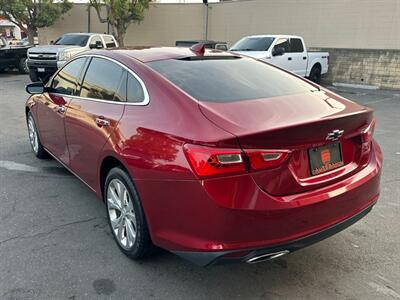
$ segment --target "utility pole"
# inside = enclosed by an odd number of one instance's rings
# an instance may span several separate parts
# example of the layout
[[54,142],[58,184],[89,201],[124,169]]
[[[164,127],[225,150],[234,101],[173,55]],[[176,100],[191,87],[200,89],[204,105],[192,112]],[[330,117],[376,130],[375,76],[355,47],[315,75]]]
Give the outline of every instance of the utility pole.
[[208,40],[208,22],[209,18],[208,17],[209,9],[208,4],[208,0],[203,0],[203,4],[205,5],[205,28],[204,39],[207,40]]

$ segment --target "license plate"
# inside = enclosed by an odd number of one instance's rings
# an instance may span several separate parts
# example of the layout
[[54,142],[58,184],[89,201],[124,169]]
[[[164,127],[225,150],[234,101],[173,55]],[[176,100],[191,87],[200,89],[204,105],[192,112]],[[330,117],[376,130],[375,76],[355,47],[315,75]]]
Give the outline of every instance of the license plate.
[[37,68],[37,71],[40,72],[45,72],[45,68]]
[[344,165],[342,157],[341,145],[338,141],[338,143],[330,144],[325,146],[314,148],[310,148],[308,151],[311,173],[313,175],[317,175],[340,167]]

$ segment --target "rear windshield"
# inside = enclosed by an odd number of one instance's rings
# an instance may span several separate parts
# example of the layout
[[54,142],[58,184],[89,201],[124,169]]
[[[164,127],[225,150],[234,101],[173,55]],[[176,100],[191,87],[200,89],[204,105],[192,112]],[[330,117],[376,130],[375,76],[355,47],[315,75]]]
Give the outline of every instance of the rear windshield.
[[54,44],[57,45],[70,45],[85,46],[87,43],[89,36],[85,35],[75,35],[67,34],[69,35],[64,35],[57,39]]
[[267,51],[271,45],[274,40],[274,38],[270,37],[245,37],[240,40],[235,44],[231,47],[230,51]]
[[164,60],[149,62],[149,66],[189,94],[193,97],[201,101],[224,102],[274,97],[302,93],[316,90],[316,88],[306,82],[267,64],[248,58],[233,58],[227,59],[212,57],[214,59],[178,60]]

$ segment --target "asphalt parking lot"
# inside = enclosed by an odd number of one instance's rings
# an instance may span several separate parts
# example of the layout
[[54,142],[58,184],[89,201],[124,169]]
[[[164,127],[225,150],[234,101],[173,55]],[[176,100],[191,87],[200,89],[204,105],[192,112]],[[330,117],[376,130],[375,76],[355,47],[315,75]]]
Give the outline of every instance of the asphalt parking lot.
[[375,136],[382,146],[385,158],[380,200],[370,214],[361,221],[341,233],[322,242],[277,260],[255,265],[231,265],[200,268],[165,252],[148,261],[132,262],[121,253],[114,242],[106,222],[104,206],[89,189],[54,160],[39,161],[31,152],[26,130],[24,105],[27,95],[23,88],[29,80],[27,76],[15,74],[0,74],[0,200],[0,299],[233,299],[400,299],[400,98],[400,92],[335,89],[338,93],[355,101],[368,105],[376,110],[377,124]]

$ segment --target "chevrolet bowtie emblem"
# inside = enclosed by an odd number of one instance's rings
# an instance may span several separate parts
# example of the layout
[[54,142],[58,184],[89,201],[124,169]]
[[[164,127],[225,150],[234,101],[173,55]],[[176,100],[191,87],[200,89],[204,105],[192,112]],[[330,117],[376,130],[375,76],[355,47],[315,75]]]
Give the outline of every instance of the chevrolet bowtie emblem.
[[344,130],[340,130],[336,129],[329,133],[328,134],[326,138],[326,140],[335,141],[339,139],[339,138],[343,136]]

